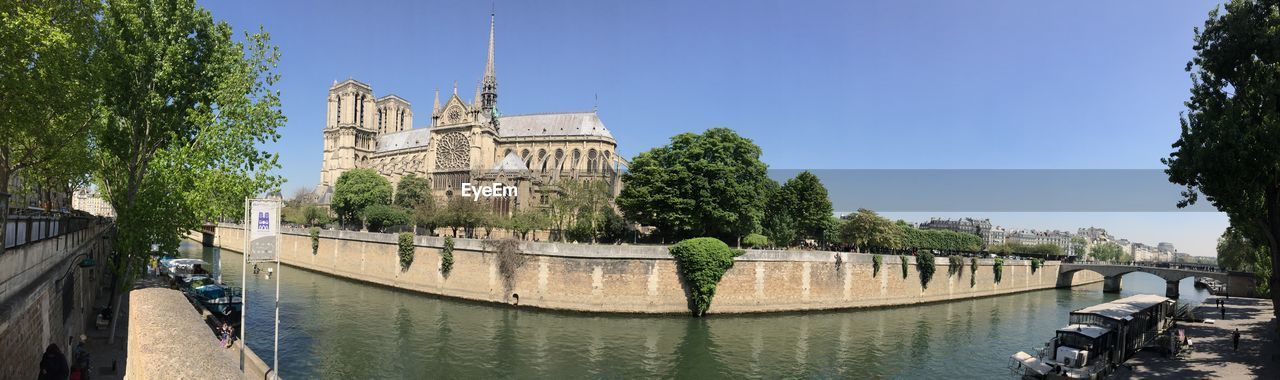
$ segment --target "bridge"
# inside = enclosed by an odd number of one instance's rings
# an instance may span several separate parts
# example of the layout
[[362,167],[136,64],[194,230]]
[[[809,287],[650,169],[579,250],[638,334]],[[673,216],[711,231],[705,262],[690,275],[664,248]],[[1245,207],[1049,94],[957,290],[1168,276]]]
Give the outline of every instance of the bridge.
[[1166,281],[1166,297],[1176,299],[1179,294],[1178,286],[1179,281],[1187,277],[1212,278],[1223,284],[1227,284],[1227,293],[1231,296],[1250,296],[1257,284],[1257,278],[1252,273],[1242,272],[1226,272],[1195,268],[1164,267],[1137,265],[1123,265],[1100,263],[1063,263],[1060,268],[1058,284],[1070,284],[1072,277],[1076,272],[1084,270],[1095,272],[1104,276],[1104,292],[1113,293],[1118,293],[1122,285],[1122,276],[1129,273],[1142,272],[1156,275]]

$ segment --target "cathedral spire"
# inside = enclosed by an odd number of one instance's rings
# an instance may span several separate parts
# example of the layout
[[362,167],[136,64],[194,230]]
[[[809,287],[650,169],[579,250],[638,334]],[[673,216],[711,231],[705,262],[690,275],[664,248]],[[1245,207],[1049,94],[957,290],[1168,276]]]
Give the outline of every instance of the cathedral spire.
[[440,110],[440,104],[439,91],[438,86],[435,90],[434,103],[433,107],[432,112],[433,115],[438,114]]
[[477,94],[481,101],[481,108],[488,114],[492,114],[496,107],[497,89],[497,84],[496,75],[494,67],[494,58],[495,18],[495,12],[491,10],[491,18],[489,39],[488,43],[487,58],[484,75],[480,83],[480,88]]

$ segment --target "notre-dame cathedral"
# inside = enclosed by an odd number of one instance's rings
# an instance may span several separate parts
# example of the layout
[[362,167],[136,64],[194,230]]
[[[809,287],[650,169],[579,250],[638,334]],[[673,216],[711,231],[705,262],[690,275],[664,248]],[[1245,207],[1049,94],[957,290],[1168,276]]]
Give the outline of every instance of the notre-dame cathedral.
[[335,84],[329,89],[321,177],[316,193],[321,203],[329,203],[338,178],[345,171],[356,168],[371,168],[394,183],[410,173],[427,178],[435,195],[441,199],[458,195],[462,183],[490,184],[496,182],[518,187],[518,196],[490,199],[495,211],[503,213],[545,205],[559,181],[567,179],[605,180],[615,194],[618,189],[618,173],[628,163],[616,153],[616,142],[595,111],[514,115],[501,115],[498,111],[498,85],[494,65],[494,20],[491,14],[487,61],[473,100],[468,102],[458,95],[456,86],[443,105],[437,89],[428,126],[413,128],[414,114],[409,101],[394,95],[376,97],[370,85],[351,79]]

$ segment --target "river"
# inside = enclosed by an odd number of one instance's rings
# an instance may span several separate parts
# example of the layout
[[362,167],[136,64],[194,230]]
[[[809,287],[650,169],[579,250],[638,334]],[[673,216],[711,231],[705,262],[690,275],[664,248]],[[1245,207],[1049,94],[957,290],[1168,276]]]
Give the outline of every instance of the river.
[[[1069,311],[1137,293],[1164,294],[1165,281],[1147,273],[1126,274],[1121,295],[1102,293],[1101,283],[1069,289],[1045,290],[978,299],[881,309],[749,315],[712,315],[702,319],[683,316],[605,315],[532,310],[435,297],[364,284],[283,265],[281,274],[280,375],[286,378],[748,378],[1009,378],[1009,355],[1042,346],[1066,322]],[[269,365],[272,359],[274,281],[259,275],[248,279],[247,341]],[[183,254],[212,262],[220,255],[224,280],[233,286],[241,281],[241,254],[183,241]],[[1189,277],[1180,284],[1181,302],[1197,304],[1209,295],[1193,287]]]

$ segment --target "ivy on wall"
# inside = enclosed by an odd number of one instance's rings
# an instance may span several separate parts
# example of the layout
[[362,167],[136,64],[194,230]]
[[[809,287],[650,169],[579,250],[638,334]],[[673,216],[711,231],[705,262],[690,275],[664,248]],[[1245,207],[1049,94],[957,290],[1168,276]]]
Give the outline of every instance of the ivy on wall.
[[873,255],[873,277],[877,277],[882,265],[882,255]]
[[902,278],[904,278],[905,279],[908,275],[908,262],[906,257],[904,256],[897,256],[900,257]]
[[448,276],[452,268],[454,262],[453,258],[454,240],[450,237],[444,237],[444,245],[441,251],[441,271],[443,275]]
[[922,288],[927,289],[928,283],[931,279],[935,271],[935,262],[933,254],[927,251],[921,251],[916,255],[917,271],[919,272]]
[[978,268],[977,258],[970,258],[970,265],[971,277],[970,275],[971,283],[971,287],[976,286],[976,272]]
[[402,271],[406,271],[411,265],[414,259],[414,255],[415,251],[414,246],[414,235],[411,233],[405,232],[398,235],[398,252]]
[[1037,258],[1033,258],[1031,261],[1031,269],[1033,274],[1037,272],[1043,264],[1043,259]]
[[994,261],[993,268],[994,280],[996,283],[1000,283],[1002,278],[1002,269],[1004,260],[1001,258],[995,258]]
[[314,255],[318,254],[319,240],[319,229],[315,227],[311,227],[309,232],[310,234],[312,250]]
[[952,256],[948,256],[948,276],[954,276],[962,272],[963,264],[963,258],[954,255]]

